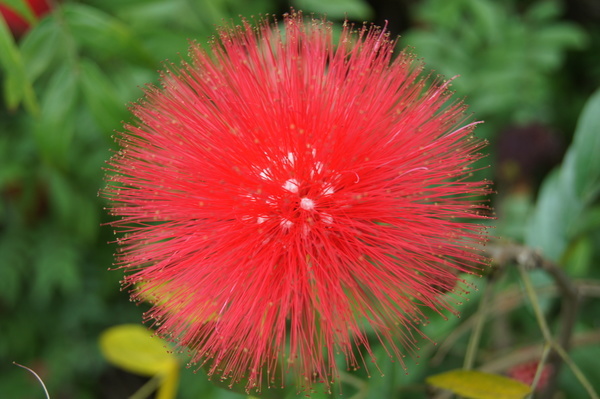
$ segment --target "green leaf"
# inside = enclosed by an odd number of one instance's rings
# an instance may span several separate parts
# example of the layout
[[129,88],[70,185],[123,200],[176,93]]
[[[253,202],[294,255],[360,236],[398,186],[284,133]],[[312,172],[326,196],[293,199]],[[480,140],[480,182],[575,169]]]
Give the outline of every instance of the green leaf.
[[138,324],[124,324],[109,328],[102,333],[100,337],[100,348],[104,357],[112,364],[124,370],[138,375],[150,377],[160,374],[165,374],[174,366],[178,364],[174,355],[168,351],[166,342],[154,335],[152,331]]
[[556,23],[542,28],[536,31],[535,35],[535,39],[537,43],[553,47],[554,51],[558,52],[563,50],[563,47],[570,48],[581,48],[586,43],[587,37],[584,31],[575,24],[563,23]]
[[535,209],[529,222],[525,240],[527,245],[540,249],[549,258],[558,262],[571,240],[580,229],[581,219],[586,207],[597,197],[600,184],[600,130],[600,90],[592,96],[586,105],[579,120],[574,139],[566,154],[561,167],[548,175],[542,184]]
[[135,39],[131,30],[123,23],[110,15],[92,7],[81,4],[70,3],[63,6],[64,19],[78,44],[81,48],[93,53],[95,57],[109,59],[113,57],[125,58],[154,68],[157,64],[152,55],[148,53],[139,41]]
[[567,197],[575,198],[574,196],[563,192],[560,177],[560,169],[557,169],[548,175],[542,184],[536,205],[533,213],[529,221],[525,237],[526,244],[534,248],[541,250],[544,255],[555,261],[559,260],[567,246],[567,226],[570,220],[569,214],[576,212],[571,211],[571,204],[567,201]]
[[595,231],[599,231],[600,227],[600,205],[596,205],[586,209],[574,223],[573,226],[573,235],[580,235],[593,233]]
[[80,61],[81,81],[81,86],[83,90],[84,98],[89,110],[93,116],[99,127],[109,135],[112,134],[112,131],[120,126],[120,122],[128,115],[127,108],[124,101],[121,100],[112,82],[100,69],[96,64],[87,60]]
[[531,195],[528,193],[514,192],[507,195],[498,206],[497,209],[499,215],[496,226],[497,230],[496,235],[514,240],[518,242],[523,242],[527,224],[527,217],[531,214],[533,206]]
[[575,188],[577,195],[587,204],[591,202],[598,194],[598,188],[600,181],[600,90],[597,90],[588,101],[585,106],[578,121],[573,143],[569,151],[573,153],[574,160]]
[[28,266],[28,261],[25,255],[30,251],[28,243],[21,234],[11,230],[3,232],[0,236],[0,255],[3,265],[0,269],[0,300],[11,308],[17,304],[22,296],[22,291],[25,287],[21,283]]
[[582,48],[587,38],[582,30],[575,25],[566,23],[560,24],[554,24],[539,28],[532,35],[529,56],[530,62],[538,66],[540,70],[551,72],[558,69],[562,64],[565,57],[565,50],[573,48]]
[[26,73],[28,79],[32,82],[47,71],[52,62],[65,59],[68,46],[67,42],[56,18],[45,18],[40,23],[30,30],[20,43],[20,47]]
[[[375,398],[393,398],[397,389],[402,385],[408,384],[408,378],[405,372],[398,361],[391,361],[385,351],[387,349],[380,346],[375,349],[376,357],[378,359],[383,359],[379,362],[379,367],[381,371],[382,375],[374,375],[368,382],[368,397]],[[401,377],[407,377],[407,378],[400,378],[400,373],[402,373]],[[398,369],[402,370],[401,372]]]
[[[300,393],[296,390],[289,390],[285,396],[279,395],[278,398],[291,399],[306,399],[304,398],[313,399],[326,399],[341,398],[339,393],[336,395],[332,393],[327,393],[328,389],[322,384],[315,384],[312,388],[310,394],[304,392]],[[258,397],[262,399],[264,395],[257,395]]]
[[436,387],[449,390],[456,394],[472,399],[522,399],[530,393],[530,387],[518,381],[502,376],[477,371],[457,369],[447,372],[431,376],[426,379],[427,383]]
[[49,163],[61,165],[65,164],[74,132],[74,124],[78,93],[77,85],[78,81],[77,72],[68,64],[64,64],[55,71],[42,98],[41,116],[34,127],[34,133],[38,147],[43,156]]
[[470,0],[468,4],[469,10],[472,14],[474,22],[478,25],[479,29],[477,29],[477,36],[483,35],[486,40],[493,42],[501,38],[502,33],[500,25],[503,22],[500,17],[501,12],[495,3],[478,0]]
[[556,1],[538,1],[533,4],[527,9],[526,13],[526,17],[531,20],[537,22],[542,22],[552,20],[560,17],[561,11],[560,7]]
[[81,286],[82,279],[81,274],[81,269],[78,267],[79,255],[74,247],[67,241],[65,237],[60,235],[55,232],[50,233],[50,229],[45,229],[46,234],[40,234],[37,245],[34,250],[35,256],[35,269],[32,276],[32,286],[30,293],[33,301],[41,308],[45,308],[50,302],[54,293],[58,290],[62,294],[68,296],[76,292]]
[[374,14],[374,13],[371,7],[366,1],[360,0],[333,0],[329,1],[313,0],[294,0],[294,6],[305,11],[310,11],[322,14],[327,14],[328,18],[342,20],[346,18],[357,20],[369,20]]
[[7,26],[3,18],[0,18],[0,65],[5,71],[4,94],[5,99],[8,109],[14,111],[22,101],[28,112],[36,116],[39,111],[39,108],[31,82],[27,78],[23,61],[21,55]]
[[82,192],[82,187],[69,180],[67,175],[56,169],[48,168],[43,171],[43,178],[47,183],[49,194],[49,202],[52,212],[56,219],[55,224],[63,231],[72,236],[72,242],[79,244],[83,242],[92,242],[98,232],[99,218],[97,205],[92,197]]
[[167,350],[167,343],[159,338],[153,335],[151,331],[141,325],[133,324],[125,324],[112,327],[104,331],[100,337],[100,346],[102,354],[112,364],[134,374],[151,377],[158,376],[162,379],[157,395],[157,399],[175,399],[179,378],[179,364],[176,357]]
[[594,245],[593,240],[588,236],[582,236],[571,245],[566,252],[564,261],[565,267],[569,271],[569,275],[575,277],[584,277],[589,275],[591,266],[593,265]]

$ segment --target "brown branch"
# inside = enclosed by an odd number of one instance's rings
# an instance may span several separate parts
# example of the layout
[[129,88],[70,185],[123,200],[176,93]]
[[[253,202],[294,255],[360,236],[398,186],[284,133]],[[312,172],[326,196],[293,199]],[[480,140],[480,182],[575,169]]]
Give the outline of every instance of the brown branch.
[[[502,373],[518,365],[534,361],[539,360],[543,350],[544,344],[537,344],[529,346],[523,347],[514,350],[499,357],[495,357],[493,360],[481,365],[477,370],[490,373]],[[587,332],[573,335],[571,342],[571,347],[574,348],[592,346],[600,344],[600,332],[594,331]]]
[[[472,329],[478,316],[479,315],[475,314],[465,320],[460,324],[435,347],[427,348],[436,352],[430,360],[430,364],[434,366],[439,366],[449,351],[455,347],[457,341]],[[507,289],[507,290],[497,294],[490,310],[489,318],[493,320],[506,314],[523,305],[526,295],[519,287]],[[600,281],[578,279],[573,281],[573,284],[580,294],[581,297],[588,298],[600,298]],[[538,295],[549,296],[553,297],[561,294],[554,282],[541,286],[535,288]]]
[[[487,252],[500,267],[515,263],[529,269],[542,269],[552,277],[561,294],[561,302],[560,329],[558,339],[558,344],[567,352],[571,344],[571,338],[577,318],[580,299],[580,293],[576,286],[557,264],[543,257],[537,252],[530,248],[515,244],[508,244],[488,247]],[[556,351],[552,351],[547,362],[550,364],[551,375],[549,379],[549,383],[539,397],[542,399],[550,399],[556,390],[560,369],[562,365],[562,359]]]

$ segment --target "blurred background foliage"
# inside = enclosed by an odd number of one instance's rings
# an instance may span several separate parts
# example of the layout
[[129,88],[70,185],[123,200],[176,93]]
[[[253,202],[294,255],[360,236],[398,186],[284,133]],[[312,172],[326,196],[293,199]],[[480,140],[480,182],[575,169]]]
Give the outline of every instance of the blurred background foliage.
[[[570,277],[592,281],[600,279],[600,207],[597,200],[600,186],[600,125],[593,115],[600,115],[600,100],[597,94],[589,103],[573,140],[578,118],[587,100],[600,85],[600,2],[593,0],[290,0],[0,0],[0,131],[0,393],[5,398],[38,398],[42,392],[33,378],[10,361],[28,365],[39,372],[54,398],[125,398],[148,380],[113,368],[102,358],[98,343],[100,333],[112,325],[140,322],[142,309],[130,303],[126,292],[119,292],[120,271],[108,272],[115,248],[112,230],[107,226],[106,201],[96,194],[104,184],[102,168],[115,146],[111,136],[129,116],[126,104],[141,97],[143,84],[156,82],[163,61],[177,63],[185,56],[190,39],[206,45],[218,25],[240,15],[281,14],[293,7],[318,14],[326,13],[331,21],[372,21],[401,36],[400,47],[410,46],[435,74],[458,77],[452,87],[467,101],[476,118],[487,121],[476,132],[491,142],[482,177],[494,179],[498,193],[492,200],[497,213],[494,236],[540,249],[543,255],[559,263]],[[384,377],[366,378],[368,397],[425,397],[425,376],[461,365],[466,342],[464,337],[438,362],[431,345],[424,347],[420,365],[409,364],[409,374],[382,361]],[[504,343],[514,350],[540,341],[539,330],[530,309],[522,305],[503,318]],[[244,396],[213,386],[205,376],[182,370],[179,398],[238,398]],[[481,292],[474,292],[463,308],[466,318],[444,321],[435,316],[424,330],[438,343],[460,328],[477,307]],[[590,345],[572,349],[573,358],[598,389],[600,346],[597,335]],[[597,300],[584,300],[575,331],[583,334],[600,330],[600,305]],[[586,395],[569,370],[561,373],[560,388],[569,399]],[[500,287],[500,299],[519,288],[518,280],[507,278]],[[557,299],[553,297],[543,304],[550,321],[556,315]],[[360,389],[350,380],[342,383],[345,397]],[[482,342],[489,359],[497,343],[491,338]],[[548,279],[539,274],[534,280],[541,285]],[[485,278],[475,282],[484,287]]]

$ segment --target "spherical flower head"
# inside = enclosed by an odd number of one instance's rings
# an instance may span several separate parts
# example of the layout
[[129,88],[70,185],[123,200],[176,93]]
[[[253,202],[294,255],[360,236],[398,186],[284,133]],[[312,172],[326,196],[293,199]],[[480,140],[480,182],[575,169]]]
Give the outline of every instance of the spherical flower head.
[[191,361],[232,384],[243,382],[249,390],[282,383],[281,376],[292,371],[304,388],[317,382],[332,383],[337,375],[336,355],[344,356],[349,369],[364,366],[374,340],[379,340],[391,358],[400,359],[417,348],[418,326],[426,322],[425,309],[455,312],[448,290],[463,295],[456,286],[460,272],[473,272],[486,262],[473,248],[485,240],[484,228],[477,222],[486,208],[479,199],[488,192],[487,183],[467,181],[483,142],[472,137],[473,123],[465,124],[464,104],[452,100],[448,82],[422,75],[423,66],[408,53],[393,54],[395,43],[382,28],[365,26],[357,30],[346,23],[337,41],[325,20],[305,19],[300,12],[291,12],[279,25],[267,19],[221,30],[207,52],[195,43],[190,47],[191,62],[169,67],[162,75],[160,87],[147,87],[145,98],[132,107],[137,122],[127,125],[119,140],[122,149],[110,161],[107,195],[112,201],[112,212],[121,218],[113,224],[123,234],[117,264],[128,272],[124,285],[131,287],[134,299],[151,299],[153,306],[146,316],[158,325],[158,332],[191,353]]

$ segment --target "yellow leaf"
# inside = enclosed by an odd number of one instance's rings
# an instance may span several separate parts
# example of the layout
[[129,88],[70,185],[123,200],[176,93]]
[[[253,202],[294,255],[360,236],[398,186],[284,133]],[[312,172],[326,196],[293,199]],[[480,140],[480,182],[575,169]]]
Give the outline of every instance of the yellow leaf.
[[469,370],[458,369],[447,372],[431,376],[426,379],[427,383],[436,387],[449,390],[464,397],[472,399],[522,399],[532,391],[529,386],[518,381],[498,375]]
[[164,376],[159,387],[156,395],[156,399],[175,399],[177,391],[178,386],[179,372],[179,368],[176,362],[171,369]]
[[177,358],[166,350],[167,343],[159,338],[152,335],[152,332],[143,326],[135,324],[125,324],[112,327],[104,331],[100,337],[100,348],[105,358],[112,364],[134,374],[151,377],[157,375],[168,375],[178,368]]

